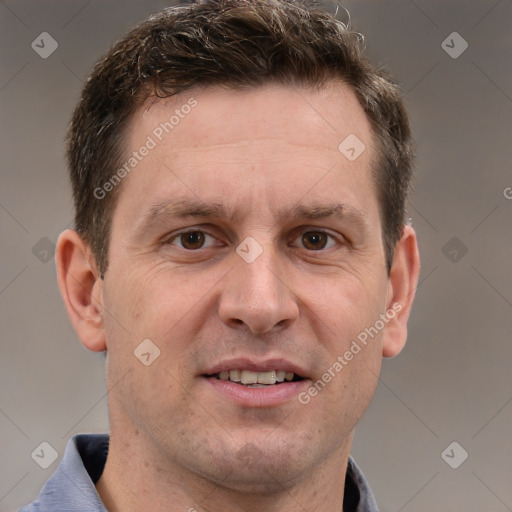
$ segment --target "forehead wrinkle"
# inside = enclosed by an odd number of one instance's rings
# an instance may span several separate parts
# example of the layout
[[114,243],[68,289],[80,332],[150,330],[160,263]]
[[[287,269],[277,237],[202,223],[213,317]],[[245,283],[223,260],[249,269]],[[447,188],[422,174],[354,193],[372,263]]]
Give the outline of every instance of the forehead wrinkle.
[[[173,148],[172,155],[174,159],[179,158],[183,158],[187,160],[188,155],[193,155],[213,152],[214,154],[208,158],[216,157],[225,164],[226,154],[224,153],[231,150],[240,151],[229,154],[229,158],[235,162],[240,161],[253,160],[254,157],[248,151],[256,152],[260,157],[263,153],[269,160],[272,156],[272,161],[279,160],[289,161],[289,155],[281,151],[286,150],[292,151],[296,154],[300,154],[303,159],[310,160],[316,164],[318,163],[318,154],[340,157],[340,153],[336,145],[329,146],[322,143],[313,143],[310,139],[303,142],[297,141],[291,141],[283,137],[279,138],[258,137],[252,134],[250,138],[239,139],[235,141],[231,140],[223,142],[206,141],[202,144],[198,144],[197,135],[194,141],[186,140],[178,147]],[[133,146],[137,146],[136,142]]]
[[171,199],[157,204],[153,206],[144,214],[141,222],[141,226],[146,226],[166,217],[186,218],[189,217],[214,218],[229,218],[236,222],[242,219],[241,209],[234,208],[224,201],[214,201],[210,203],[201,200],[187,199]]
[[[145,214],[135,231],[142,232],[148,227],[159,223],[170,217],[177,218],[187,218],[218,219],[229,220],[235,223],[243,221],[248,215],[248,211],[242,212],[241,208],[231,205],[225,201],[215,201],[209,202],[191,199],[172,199],[153,205]],[[334,218],[354,223],[362,227],[367,227],[366,215],[359,209],[344,203],[339,202],[328,204],[314,203],[309,205],[305,204],[299,204],[287,209],[281,208],[275,211],[275,218],[281,222],[292,220],[314,220]]]
[[315,203],[310,205],[297,205],[289,212],[282,212],[283,218],[291,217],[296,220],[302,219],[313,220],[333,218],[353,223],[358,225],[362,228],[367,227],[367,215],[363,211],[356,207],[339,201],[338,203],[326,204]]

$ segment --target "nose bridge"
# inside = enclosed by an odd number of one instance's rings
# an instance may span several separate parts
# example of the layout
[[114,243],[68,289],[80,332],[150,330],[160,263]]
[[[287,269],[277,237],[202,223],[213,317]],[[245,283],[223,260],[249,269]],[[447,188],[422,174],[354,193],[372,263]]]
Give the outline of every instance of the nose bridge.
[[[265,333],[278,326],[283,326],[292,322],[298,316],[298,309],[293,293],[286,283],[283,265],[278,252],[267,235],[264,242],[260,244],[255,238],[243,240],[234,256],[234,267],[230,273],[230,277],[221,299],[219,312],[223,321],[232,325],[244,324],[253,332]],[[264,237],[259,237],[262,242]]]
[[279,267],[275,250],[269,242],[262,250],[261,254],[252,262],[248,262],[244,260],[238,262],[242,279],[246,281],[247,286],[241,286],[241,291],[245,290],[252,296],[255,301],[262,299],[277,301],[281,294],[280,286],[282,286],[282,281],[278,279]]

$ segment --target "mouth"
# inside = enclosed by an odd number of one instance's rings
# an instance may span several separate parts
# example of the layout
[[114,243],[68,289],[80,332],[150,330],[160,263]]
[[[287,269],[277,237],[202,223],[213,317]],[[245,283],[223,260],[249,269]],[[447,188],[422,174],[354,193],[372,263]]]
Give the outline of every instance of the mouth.
[[224,370],[220,372],[212,374],[205,374],[203,377],[215,379],[222,381],[228,381],[243,386],[251,388],[267,388],[277,386],[286,383],[302,381],[305,378],[293,372],[281,369],[277,369],[268,371],[253,371],[245,369],[235,369],[231,370]]
[[281,406],[288,404],[298,403],[295,399],[299,393],[308,387],[311,383],[306,370],[282,358],[277,358],[265,361],[256,361],[245,357],[223,362],[211,367],[202,375],[204,381],[209,387],[208,393],[212,392],[215,397],[221,398],[223,404],[227,398],[231,402],[246,408],[265,408]]

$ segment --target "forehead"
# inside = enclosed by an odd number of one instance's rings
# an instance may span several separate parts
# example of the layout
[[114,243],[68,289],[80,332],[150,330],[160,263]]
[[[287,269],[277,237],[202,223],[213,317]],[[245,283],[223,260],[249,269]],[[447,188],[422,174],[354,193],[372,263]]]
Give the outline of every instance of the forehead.
[[[268,209],[275,206],[285,210],[284,199],[294,202],[309,191],[309,195],[318,199],[330,191],[332,197],[325,202],[332,204],[337,200],[345,203],[349,198],[364,204],[364,197],[354,191],[358,188],[372,188],[370,171],[374,150],[370,124],[352,89],[342,82],[331,82],[325,88],[317,89],[271,85],[242,90],[231,90],[219,87],[197,88],[166,99],[150,99],[134,113],[127,135],[128,151],[127,158],[137,152],[137,160],[123,184],[120,202],[128,194],[132,211],[146,212],[178,196],[209,203],[208,199],[225,197],[242,209],[255,209],[255,204]],[[344,151],[347,139],[358,152],[365,148],[356,160],[349,159]],[[344,197],[336,197],[336,184],[341,184]],[[354,139],[362,145],[354,146]]]
[[[149,98],[133,116],[129,132],[130,145],[136,147],[141,138],[151,133],[164,144],[185,142],[188,147],[215,145],[277,137],[296,144],[311,147],[318,144],[336,151],[340,142],[351,133],[358,132],[361,137],[367,137],[371,131],[370,124],[353,91],[346,83],[332,80],[321,88],[307,88],[296,86],[267,85],[242,89],[231,89],[217,86],[193,89],[166,99]],[[194,136],[189,138],[191,130]],[[175,150],[180,148],[175,144]]]

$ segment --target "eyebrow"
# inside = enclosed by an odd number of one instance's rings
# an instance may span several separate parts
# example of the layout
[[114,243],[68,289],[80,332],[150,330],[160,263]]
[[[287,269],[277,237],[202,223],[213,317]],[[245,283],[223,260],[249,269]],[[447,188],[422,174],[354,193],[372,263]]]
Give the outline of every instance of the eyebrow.
[[[234,208],[225,201],[208,203],[197,200],[176,199],[153,205],[143,216],[136,229],[137,232],[142,233],[151,226],[159,223],[169,218],[182,219],[191,218],[232,220],[230,221],[237,222],[243,219],[246,215],[238,208]],[[279,221],[294,220],[313,220],[335,218],[357,224],[362,228],[366,225],[366,215],[359,209],[340,202],[332,204],[315,204],[309,205],[299,204],[294,206],[289,210],[279,209],[276,216]]]

